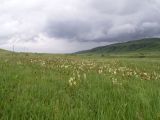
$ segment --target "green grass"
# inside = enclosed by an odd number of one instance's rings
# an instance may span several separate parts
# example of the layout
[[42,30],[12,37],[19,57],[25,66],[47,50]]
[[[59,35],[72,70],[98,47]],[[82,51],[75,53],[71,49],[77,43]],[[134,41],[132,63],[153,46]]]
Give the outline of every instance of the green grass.
[[3,120],[160,120],[160,58],[114,58],[90,57],[71,55],[24,54],[12,53],[14,54],[0,54],[0,119]]

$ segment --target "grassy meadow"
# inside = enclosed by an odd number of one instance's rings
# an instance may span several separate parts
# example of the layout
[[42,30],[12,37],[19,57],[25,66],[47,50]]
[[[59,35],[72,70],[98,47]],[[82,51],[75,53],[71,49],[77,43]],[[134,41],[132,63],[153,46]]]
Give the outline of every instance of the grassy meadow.
[[1,52],[0,55],[0,120],[160,120],[160,58],[118,58],[96,57],[88,57],[76,55],[60,55],[38,54],[6,53]]

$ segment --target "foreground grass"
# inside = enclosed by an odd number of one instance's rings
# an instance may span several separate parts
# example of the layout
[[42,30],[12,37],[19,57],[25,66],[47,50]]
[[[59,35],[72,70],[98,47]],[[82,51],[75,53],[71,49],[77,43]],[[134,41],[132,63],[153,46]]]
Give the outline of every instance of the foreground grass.
[[5,120],[27,120],[31,119],[36,120],[42,120],[46,119],[51,120],[102,120],[160,120],[160,88],[159,90],[160,82],[160,59],[156,59],[146,58],[142,59],[134,58],[87,58],[76,56],[68,56],[58,55],[54,56],[50,55],[16,54],[1,54],[0,57],[0,119]]

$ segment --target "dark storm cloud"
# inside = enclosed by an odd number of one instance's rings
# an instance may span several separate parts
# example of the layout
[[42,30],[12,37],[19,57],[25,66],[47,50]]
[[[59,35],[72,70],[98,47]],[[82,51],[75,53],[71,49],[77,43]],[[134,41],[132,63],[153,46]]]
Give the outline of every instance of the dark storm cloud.
[[[45,29],[49,35],[50,36],[52,36],[64,39],[82,41],[91,41],[100,42],[111,41],[109,42],[124,41],[138,39],[146,37],[152,37],[159,36],[160,34],[160,8],[157,7],[160,5],[157,1],[151,0],[143,0],[139,1],[137,0],[133,1],[125,0],[121,0],[116,4],[114,0],[101,0],[99,1],[93,0],[89,2],[88,6],[89,14],[91,14],[87,16],[83,15],[79,17],[85,18],[85,21],[75,20],[73,20],[69,18],[62,20],[64,21],[52,22],[48,23],[48,25]],[[74,17],[76,18],[78,15]],[[81,10],[84,12],[86,11]]]
[[94,39],[99,39],[106,34],[108,29],[111,28],[112,24],[110,23],[104,23],[106,22],[100,23],[94,23],[87,21],[82,21],[74,20],[76,21],[70,20],[71,21],[65,20],[67,21],[61,21],[55,22],[48,24],[48,25],[45,30],[50,37],[64,38],[72,41],[76,41],[75,40],[83,42],[94,41]]
[[131,40],[149,37],[159,36],[160,34],[160,23],[156,22],[156,23],[142,21],[142,22],[138,24],[128,25],[123,24],[119,26],[115,27],[111,25],[103,24],[103,26],[98,26],[94,25],[97,24],[92,25],[89,23],[84,23],[76,21],[62,21],[64,22],[53,23],[48,26],[46,30],[49,36],[51,37],[55,37],[70,40],[75,40],[83,42],[93,41],[98,42],[104,42],[106,41],[111,42],[122,41]]
[[88,24],[84,22],[78,21],[60,21],[58,22],[54,22],[48,25],[48,28],[47,26],[46,30],[49,36],[50,35],[52,37],[65,38],[70,39],[74,40],[72,39],[76,39],[80,40],[83,36],[80,35],[83,34],[87,33],[91,31],[91,26]]

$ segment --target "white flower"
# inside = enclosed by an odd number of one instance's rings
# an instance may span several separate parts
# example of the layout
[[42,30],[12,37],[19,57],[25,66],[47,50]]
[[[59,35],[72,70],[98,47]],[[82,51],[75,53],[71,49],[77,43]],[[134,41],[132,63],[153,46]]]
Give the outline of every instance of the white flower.
[[147,73],[144,73],[145,76],[147,76]]
[[73,84],[76,85],[76,81],[74,81]]
[[41,66],[45,65],[45,61],[42,61],[41,65],[43,65]]
[[84,79],[86,79],[86,74],[84,72],[83,77],[84,75]]
[[65,66],[65,68],[68,68],[70,66]]
[[114,73],[115,76],[117,72],[116,71],[112,72]]
[[101,69],[97,72],[99,72],[100,75],[103,71]]

